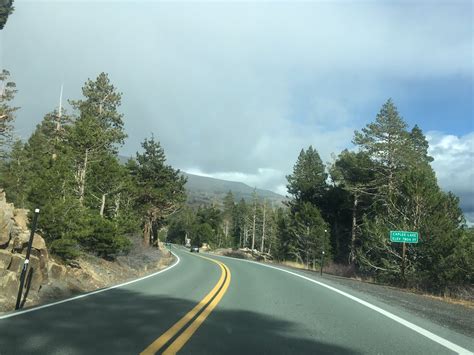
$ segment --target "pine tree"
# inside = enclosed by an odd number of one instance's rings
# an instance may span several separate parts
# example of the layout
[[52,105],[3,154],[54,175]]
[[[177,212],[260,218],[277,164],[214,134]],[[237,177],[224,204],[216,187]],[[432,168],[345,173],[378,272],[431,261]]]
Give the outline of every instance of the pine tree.
[[26,207],[28,194],[27,185],[30,173],[28,166],[28,158],[26,155],[24,143],[17,139],[13,144],[6,160],[2,161],[0,176],[0,180],[2,181],[2,186],[8,193],[9,200],[14,203],[17,208],[22,208]]
[[275,233],[276,235],[276,243],[275,247],[276,251],[275,255],[278,260],[284,260],[297,255],[296,250],[297,247],[294,239],[291,234],[290,227],[290,216],[287,209],[281,207],[276,210],[276,215],[275,219],[276,229]]
[[[430,271],[437,268],[432,265],[433,260],[443,260],[454,252],[454,246],[462,236],[463,217],[457,201],[452,195],[443,193],[438,186],[435,174],[430,165],[432,159],[428,154],[428,143],[421,130],[416,126],[408,133],[406,124],[400,117],[393,103],[389,100],[382,108],[374,123],[369,124],[361,133],[356,132],[354,141],[369,158],[374,166],[373,184],[376,198],[369,211],[362,217],[360,243],[357,249],[357,261],[362,270],[375,273],[379,278],[389,282],[404,285],[413,284],[418,287],[419,274],[427,275],[423,287],[433,286],[436,282],[440,285],[447,285],[450,280],[434,276]],[[389,238],[389,230],[406,230],[419,232],[420,240],[417,245],[397,243],[390,243]],[[446,265],[446,270],[452,270]]]
[[101,217],[107,216],[113,218],[117,212],[115,203],[116,195],[122,192],[126,184],[126,178],[127,170],[121,165],[116,157],[110,154],[104,153],[100,158],[100,160],[92,161],[90,165],[90,176],[88,180],[89,188],[89,193],[86,197],[86,205],[90,208],[98,212]]
[[164,151],[159,142],[152,137],[151,139],[145,139],[142,145],[144,152],[136,154],[136,164],[129,164],[129,169],[132,175],[134,182],[137,187],[136,207],[143,216],[143,230],[144,244],[149,245],[156,240],[157,232],[158,228],[164,224],[166,218],[173,213],[179,210],[185,201],[186,196],[184,187],[186,180],[179,171],[166,164],[166,159]]
[[247,217],[249,213],[247,204],[243,198],[235,206],[233,214],[233,224],[232,233],[234,237],[234,246],[241,248],[247,246],[247,235],[249,228],[248,221]]
[[13,0],[4,0],[2,4],[1,6],[0,4],[0,30],[2,30],[6,24],[7,22],[8,17],[13,13],[14,9],[13,4]]
[[88,80],[82,89],[84,100],[71,101],[72,106],[79,111],[79,116],[74,125],[69,133],[69,140],[75,154],[76,166],[77,193],[80,204],[83,205],[86,193],[87,177],[89,168],[92,163],[101,159],[101,156],[108,154],[116,155],[118,146],[123,143],[126,136],[123,127],[123,115],[117,111],[121,103],[121,94],[116,91],[115,87],[111,84],[107,74],[101,73],[95,81]]
[[374,179],[374,167],[367,153],[363,152],[356,153],[344,150],[338,157],[331,169],[331,178],[336,183],[337,187],[341,188],[349,193],[351,197],[351,205],[350,209],[351,217],[350,229],[349,262],[354,264],[356,256],[356,247],[357,237],[360,221],[360,210],[368,208],[371,203],[372,197],[375,192]]
[[[9,143],[12,137],[12,133],[13,127],[12,123],[15,117],[14,112],[19,109],[10,105],[10,103],[14,98],[17,91],[16,88],[16,84],[9,80],[10,74],[7,70],[3,69],[0,73],[0,157],[4,157],[6,145]],[[0,27],[1,25],[1,16],[2,16],[0,12]]]
[[328,176],[318,152],[310,146],[306,151],[302,149],[293,170],[293,174],[287,176],[288,183],[287,188],[296,203],[303,202],[310,202],[317,206],[321,204],[327,185],[326,181]]
[[327,232],[328,227],[326,223],[323,219],[318,208],[309,202],[300,203],[297,210],[295,210],[292,216],[291,231],[295,239],[295,252],[296,259],[307,265],[308,269],[311,262],[314,266],[321,253],[324,251],[327,256],[330,257],[330,247],[329,236]]

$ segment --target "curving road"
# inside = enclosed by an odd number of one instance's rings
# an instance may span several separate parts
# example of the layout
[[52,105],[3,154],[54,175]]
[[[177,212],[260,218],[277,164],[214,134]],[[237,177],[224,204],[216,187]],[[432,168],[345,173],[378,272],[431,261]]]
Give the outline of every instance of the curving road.
[[212,354],[436,354],[470,353],[474,350],[473,339],[410,314],[399,308],[385,304],[371,297],[307,274],[245,261],[203,254],[196,255],[174,246],[172,251],[179,257],[173,267],[136,281],[49,306],[19,312],[0,317],[0,354],[151,354],[155,353]]

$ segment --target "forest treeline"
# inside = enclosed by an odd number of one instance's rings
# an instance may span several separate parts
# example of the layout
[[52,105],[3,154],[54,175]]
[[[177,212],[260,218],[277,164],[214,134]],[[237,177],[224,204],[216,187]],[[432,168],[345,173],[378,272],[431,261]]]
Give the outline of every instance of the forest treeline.
[[0,135],[3,151],[0,169],[0,186],[6,190],[8,199],[18,207],[31,209],[39,207],[41,211],[39,230],[53,253],[65,259],[75,258],[82,252],[90,252],[109,258],[128,251],[131,243],[126,236],[141,233],[145,246],[156,242],[159,231],[165,226],[167,217],[181,208],[186,198],[184,186],[186,181],[178,171],[167,165],[164,150],[153,136],[144,140],[140,151],[124,165],[119,162],[118,150],[126,138],[123,115],[119,111],[122,96],[111,83],[107,75],[103,72],[94,80],[88,80],[82,89],[83,98],[68,101],[74,110],[68,114],[61,106],[45,116],[26,142],[14,138],[13,122],[17,109],[10,104],[16,92],[16,84],[9,79],[9,73],[4,69],[0,75],[1,92],[0,99]]
[[[274,259],[296,261],[310,268],[318,268],[323,251],[327,261],[346,266],[359,275],[372,277],[379,281],[438,292],[454,291],[464,287],[472,287],[474,266],[474,233],[466,225],[457,197],[440,189],[428,153],[428,142],[418,125],[410,129],[391,100],[384,103],[374,121],[353,135],[354,150],[343,150],[328,164],[323,163],[317,150],[311,146],[301,150],[291,174],[287,176],[288,202],[276,207],[254,193],[252,201],[236,201],[231,191],[221,203],[193,208],[186,206],[185,180],[179,171],[166,164],[165,154],[156,137],[145,139],[139,152],[125,164],[119,163],[118,150],[125,142],[124,118],[119,110],[122,96],[104,73],[84,84],[81,98],[69,101],[73,112],[66,112],[61,106],[46,115],[26,142],[14,138],[14,120],[17,109],[11,105],[17,88],[4,69],[0,74],[0,134],[2,153],[0,168],[0,186],[6,190],[9,200],[19,207],[41,208],[40,229],[51,251],[65,259],[75,258],[84,251],[107,257],[128,252],[131,235],[140,235],[146,245],[154,244],[158,239],[181,243],[188,237],[196,244],[208,243],[212,248],[247,248],[270,255]],[[418,244],[407,244],[404,258],[401,243],[390,243],[389,230],[417,231],[420,237]]]
[[[185,208],[171,218],[168,235],[171,241],[183,242],[185,237],[193,239],[195,244],[207,243],[214,247],[234,247],[247,248],[269,254],[276,260],[292,260],[313,268],[319,266],[323,251],[326,259],[347,266],[351,272],[387,283],[423,289],[439,293],[455,293],[467,286],[472,288],[474,265],[474,232],[467,227],[457,196],[440,189],[434,172],[430,164],[434,159],[428,155],[428,143],[421,129],[416,125],[410,129],[398,112],[392,100],[387,100],[373,121],[360,131],[356,131],[353,138],[354,150],[344,150],[329,164],[323,163],[317,150],[311,146],[300,151],[291,174],[287,178],[287,190],[290,198],[284,207],[271,206],[255,194],[252,202],[235,201],[232,192],[228,193],[221,206],[204,206],[196,210]],[[406,244],[405,256],[403,252],[403,243],[391,243],[388,234],[392,231],[415,231],[419,233],[419,244]]]

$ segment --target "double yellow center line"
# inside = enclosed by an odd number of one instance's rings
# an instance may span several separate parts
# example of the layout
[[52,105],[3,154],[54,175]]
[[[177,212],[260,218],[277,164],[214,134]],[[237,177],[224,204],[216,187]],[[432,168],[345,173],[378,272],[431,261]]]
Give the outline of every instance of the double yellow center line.
[[144,355],[155,354],[163,348],[174,337],[181,331],[183,332],[162,352],[166,355],[175,354],[182,348],[221,300],[230,284],[231,276],[230,271],[226,265],[219,261],[202,256],[198,256],[219,265],[221,271],[221,275],[217,283],[214,287],[195,307],[151,344],[140,354]]

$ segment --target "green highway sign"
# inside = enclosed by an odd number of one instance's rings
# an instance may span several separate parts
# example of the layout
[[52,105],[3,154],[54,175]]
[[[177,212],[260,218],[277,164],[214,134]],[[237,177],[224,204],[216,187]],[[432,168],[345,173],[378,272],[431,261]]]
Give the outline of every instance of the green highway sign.
[[418,236],[419,238],[418,232],[400,231],[390,231],[390,241],[393,242],[415,243],[418,243]]

